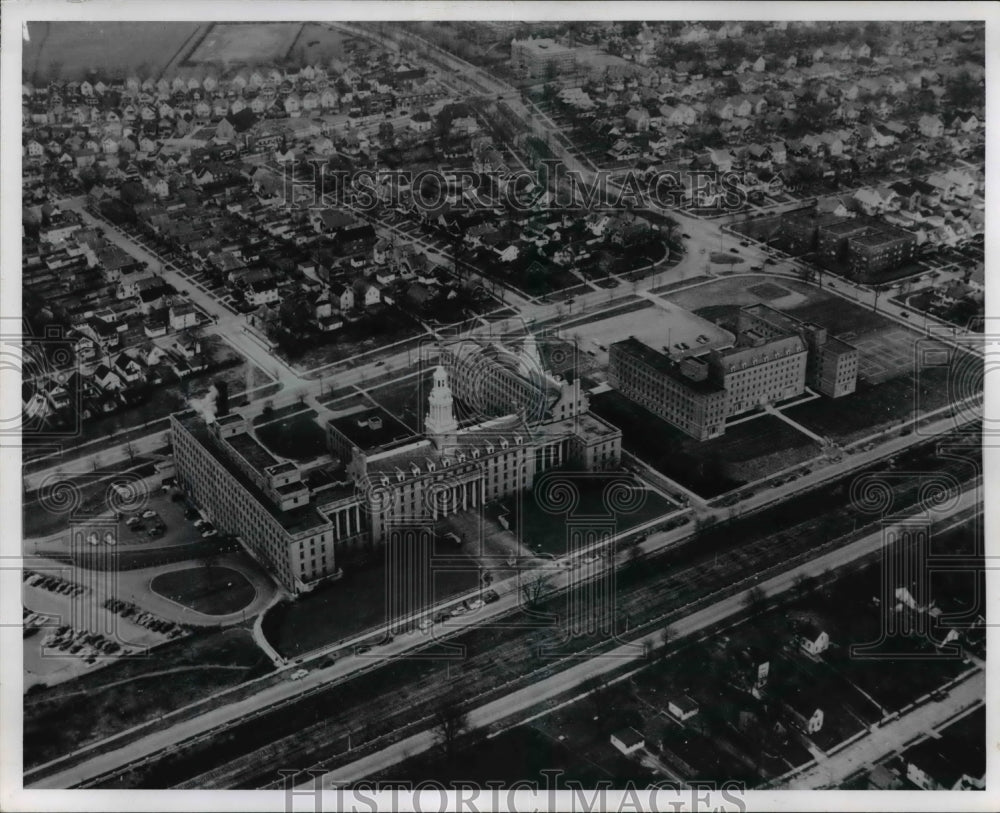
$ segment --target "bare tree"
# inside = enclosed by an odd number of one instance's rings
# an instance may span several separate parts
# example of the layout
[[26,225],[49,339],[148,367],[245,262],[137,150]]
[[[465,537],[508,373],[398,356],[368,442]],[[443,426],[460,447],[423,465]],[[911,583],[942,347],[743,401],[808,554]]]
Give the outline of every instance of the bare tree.
[[547,593],[551,584],[551,575],[544,573],[538,573],[521,586],[523,596],[526,604],[529,608],[533,608],[537,607],[545,593]]
[[454,692],[448,692],[441,699],[434,712],[434,731],[439,744],[446,758],[453,758],[457,752],[457,746],[462,737],[469,731],[469,725],[468,714],[462,708],[461,700]]
[[747,593],[743,603],[745,608],[753,615],[757,615],[761,613],[767,603],[767,595],[761,586],[753,586]]

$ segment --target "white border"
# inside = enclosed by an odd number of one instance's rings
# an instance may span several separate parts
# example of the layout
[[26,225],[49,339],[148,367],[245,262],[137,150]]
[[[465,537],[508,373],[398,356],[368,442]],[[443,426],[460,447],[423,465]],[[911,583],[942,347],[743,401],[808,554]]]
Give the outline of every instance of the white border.
[[[27,20],[270,20],[470,19],[537,21],[563,19],[810,20],[986,20],[987,133],[995,132],[996,95],[993,83],[1000,48],[999,5],[979,2],[923,3],[849,3],[633,2],[620,4],[581,2],[320,2],[316,0],[289,2],[218,0],[160,2],[59,2],[52,0],[6,0],[3,5],[0,53],[0,163],[0,316],[20,322],[20,107],[12,102],[20,98],[22,23]],[[5,656],[0,663],[0,810],[286,810],[285,794],[237,791],[26,791],[21,788],[22,676],[20,660],[21,645],[19,600],[20,512],[20,467],[19,452],[0,439],[0,505],[5,506],[0,549],[0,645]],[[999,810],[1000,742],[993,702],[987,702],[987,792],[870,792],[818,791],[752,792],[746,797],[751,810]],[[0,416],[19,412],[19,383],[0,367]],[[520,809],[544,809],[555,800],[558,809],[568,809],[568,798],[519,794],[510,800]],[[990,139],[986,142],[987,210],[992,224],[992,184],[998,149]],[[997,618],[1000,575],[987,571],[990,618]],[[996,316],[997,275],[987,274],[987,316]],[[997,403],[996,369],[992,379],[987,376],[985,415],[990,416]],[[997,513],[986,499],[986,540],[998,539]],[[986,480],[991,486],[1000,455],[996,449],[984,450]],[[988,270],[997,256],[998,238],[987,230],[985,247]],[[447,809],[435,792],[417,810],[455,809],[454,793]],[[995,654],[987,669],[988,698],[996,692]],[[607,795],[610,809],[631,809],[629,800]],[[294,810],[314,810],[311,798],[297,799]],[[991,628],[988,635],[988,649],[994,653],[999,638]],[[324,810],[334,810],[334,799],[324,800]],[[379,800],[379,810],[390,802],[387,796]],[[374,809],[364,803],[356,809]]]

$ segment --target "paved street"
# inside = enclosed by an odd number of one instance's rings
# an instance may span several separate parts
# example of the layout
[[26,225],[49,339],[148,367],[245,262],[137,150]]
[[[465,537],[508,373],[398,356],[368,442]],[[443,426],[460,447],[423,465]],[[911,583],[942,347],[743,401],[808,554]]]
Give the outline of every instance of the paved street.
[[[642,646],[630,643],[599,657],[573,666],[537,683],[474,709],[469,714],[470,728],[481,728],[501,721],[555,698],[579,686],[591,677],[612,672],[628,661],[639,663],[644,657]],[[407,758],[423,752],[436,743],[435,733],[430,729],[411,736],[367,757],[332,771],[323,777],[322,784],[325,789],[378,774]],[[760,583],[766,595],[771,596],[790,589],[799,576],[813,577],[844,566],[857,559],[879,550],[883,543],[884,536],[881,530],[835,551],[831,552]],[[742,612],[745,608],[749,588],[671,624],[674,641],[690,636]],[[963,492],[958,512],[978,504],[976,490]],[[659,644],[659,631],[636,640],[640,644],[647,643],[653,647]]]
[[[140,726],[111,738],[123,741],[122,747],[85,760],[71,767],[53,774],[33,785],[40,788],[69,787],[189,739],[210,735],[215,727],[235,721],[271,705],[359,671],[374,668],[389,658],[427,645],[430,639],[424,632],[415,631],[376,648],[372,653],[349,655],[322,669],[313,669],[304,680],[278,682],[245,699],[219,707],[128,742],[128,738],[146,726]],[[571,689],[591,675],[604,673],[620,666],[623,658],[636,660],[641,657],[642,649],[630,643],[613,652],[613,657],[604,656],[576,665],[546,680],[475,710],[470,717],[476,726],[487,725]],[[794,584],[797,575],[816,576],[878,550],[884,536],[879,531],[761,583],[761,587],[770,595],[786,590]],[[407,739],[367,759],[360,765],[339,770],[330,781],[341,780],[346,776],[366,776],[428,747],[433,739],[429,731]],[[692,634],[740,612],[744,606],[746,590],[671,624],[677,638]],[[519,606],[521,598],[516,578],[494,586],[501,599],[478,610],[443,622],[448,631],[483,623],[490,618]],[[669,544],[690,530],[684,528],[651,537],[642,546],[647,552]],[[947,514],[951,516],[978,503],[976,488],[965,490]],[[571,577],[565,571],[554,579],[553,588],[561,586]],[[641,639],[656,643],[657,632]],[[354,640],[360,641],[372,635],[370,631]]]

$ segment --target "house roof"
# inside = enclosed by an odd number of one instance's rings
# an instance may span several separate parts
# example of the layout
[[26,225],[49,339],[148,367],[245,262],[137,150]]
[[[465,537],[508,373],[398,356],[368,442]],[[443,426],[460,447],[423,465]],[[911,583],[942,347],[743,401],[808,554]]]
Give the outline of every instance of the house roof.
[[613,736],[617,740],[624,746],[629,749],[642,746],[645,741],[643,736],[633,727],[627,727],[614,732]]

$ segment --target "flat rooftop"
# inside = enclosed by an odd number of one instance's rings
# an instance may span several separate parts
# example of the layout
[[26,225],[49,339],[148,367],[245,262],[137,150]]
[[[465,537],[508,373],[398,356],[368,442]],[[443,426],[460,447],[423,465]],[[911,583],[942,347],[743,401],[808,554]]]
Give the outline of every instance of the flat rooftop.
[[311,504],[281,511],[230,456],[230,448],[217,438],[200,415],[193,409],[173,416],[182,427],[209,452],[218,464],[243,487],[250,493],[257,503],[264,507],[286,532],[293,535],[328,526],[331,522]]
[[255,470],[263,474],[267,468],[278,465],[279,461],[274,457],[249,433],[244,432],[233,435],[223,440]]
[[592,322],[572,325],[560,331],[560,337],[570,341],[576,336],[580,336],[580,348],[582,352],[593,350],[596,344],[606,346],[631,337],[658,351],[668,348],[671,357],[678,358],[703,354],[710,350],[720,350],[734,345],[736,336],[713,322],[657,295],[651,298],[647,307]]
[[388,412],[380,407],[370,407],[328,421],[328,425],[333,427],[363,452],[368,453],[416,437],[412,431]]
[[613,346],[618,347],[657,371],[665,374],[694,391],[702,393],[714,393],[724,391],[724,387],[708,378],[699,381],[691,379],[680,371],[679,363],[673,360],[665,354],[648,346],[634,337],[617,342]]

